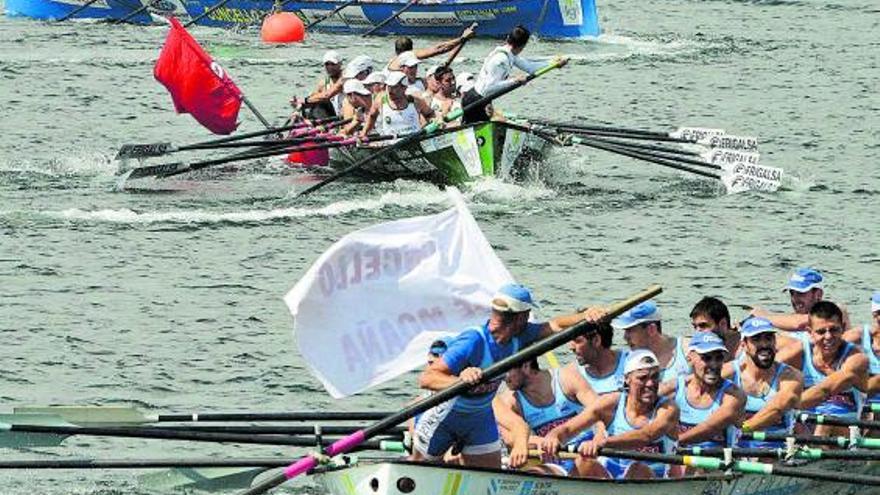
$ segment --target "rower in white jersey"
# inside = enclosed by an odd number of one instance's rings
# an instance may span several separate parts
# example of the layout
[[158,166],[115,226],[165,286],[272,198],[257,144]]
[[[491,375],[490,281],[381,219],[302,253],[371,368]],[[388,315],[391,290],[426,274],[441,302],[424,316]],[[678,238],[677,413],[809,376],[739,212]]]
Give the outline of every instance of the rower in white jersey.
[[[837,305],[829,301],[818,301],[809,311],[809,341],[793,340],[778,352],[779,360],[800,365],[804,381],[804,391],[801,396],[800,408],[810,413],[840,416],[850,419],[859,419],[861,412],[862,394],[868,369],[868,359],[859,346],[843,340],[843,314]],[[834,436],[846,434],[846,427],[832,427],[828,425],[817,425],[813,433],[817,435]]]
[[352,120],[340,130],[340,134],[348,136],[353,135],[356,131],[365,121],[367,111],[372,107],[372,94],[365,84],[356,79],[350,79],[345,82],[344,87],[345,99],[342,111],[342,118]]
[[[344,95],[343,86],[345,81],[351,79],[356,79],[362,81],[372,72],[373,66],[373,62],[371,58],[364,55],[360,55],[351,60],[336,78],[332,78],[307,97],[305,101],[306,105],[319,105],[323,102],[328,102],[334,105],[334,110],[339,104],[339,113],[336,114],[341,116],[341,107]],[[329,60],[341,60],[337,54],[328,52],[329,56],[325,56]]]
[[[516,67],[530,75],[547,65],[546,63],[527,60],[519,56],[524,49],[530,38],[530,31],[519,24],[507,35],[505,44],[497,47],[492,50],[485,60],[480,71],[473,88],[463,95],[463,106],[467,106],[485,96],[491,95],[509,86],[525,80],[525,76],[509,79],[511,70]],[[488,104],[483,104],[468,110],[463,117],[463,123],[481,122],[490,120],[491,114],[486,108]],[[560,68],[567,63],[568,58],[558,58],[554,60]]]
[[381,135],[389,135],[404,136],[417,131],[429,120],[435,118],[435,113],[420,97],[406,94],[405,75],[401,72],[391,72],[386,75],[386,92],[374,98],[361,134],[365,137],[375,128]]
[[[803,377],[799,371],[784,363],[776,362],[776,330],[769,320],[757,317],[750,317],[741,324],[741,332],[743,340],[742,351],[734,361],[726,363],[722,374],[743,390],[746,400],[742,429],[743,433],[765,433],[789,435],[793,433],[794,421],[794,410],[798,405],[803,389]],[[744,438],[739,440],[738,446],[748,448],[784,448],[784,442],[780,441]]]
[[722,370],[725,360],[726,348],[723,341],[713,332],[697,332],[690,340],[687,357],[694,372],[689,375],[680,375],[677,379],[677,386],[672,397],[680,412],[678,441],[681,446],[706,448],[733,447],[737,439],[739,418],[746,401],[743,393],[734,383],[722,377]]
[[425,80],[418,76],[418,67],[421,61],[410,51],[399,55],[397,59],[400,67],[400,71],[407,75],[404,81],[407,88],[405,92],[409,95],[421,96],[426,91],[427,87]]
[[437,80],[437,90],[433,93],[430,101],[430,105],[440,117],[444,117],[450,112],[460,108],[460,101],[455,97],[456,93],[456,82],[455,77],[451,68],[446,66],[438,68],[435,72],[435,77]]
[[[493,408],[499,429],[506,444],[510,446],[510,467],[519,468],[527,462],[530,445],[542,446],[546,433],[575,415],[596,399],[596,395],[577,373],[563,376],[560,369],[541,370],[536,358],[509,371],[506,377],[507,390],[497,395],[493,402]],[[572,459],[559,462],[549,463],[529,468],[530,471],[548,474],[567,475],[575,469],[575,463]]]
[[871,299],[871,323],[864,325],[860,328],[853,328],[844,335],[845,340],[861,346],[862,351],[867,355],[869,367],[865,388],[866,395],[866,417],[876,420],[880,415],[869,410],[871,406],[880,407],[880,291],[875,291]]
[[640,304],[611,321],[615,330],[624,330],[624,338],[631,350],[644,349],[649,349],[657,356],[661,364],[661,379],[666,385],[660,392],[665,394],[674,384],[675,379],[679,376],[689,374],[691,370],[685,355],[685,339],[681,337],[669,337],[662,334],[661,314],[655,302],[651,300]]
[[603,447],[634,450],[655,453],[672,453],[677,433],[679,411],[673,401],[659,395],[660,375],[660,363],[650,350],[642,349],[628,353],[624,369],[624,387],[622,391],[603,395],[583,411],[555,429],[555,434],[561,443],[545,442],[543,448],[545,456],[552,460],[560,444],[598,423],[604,424],[607,433],[603,435],[601,429],[597,429],[595,438],[579,443],[578,452],[585,458],[578,461],[578,476],[623,479],[649,479],[667,477],[670,467],[664,463],[648,463],[624,459],[602,457],[596,458],[598,451]]

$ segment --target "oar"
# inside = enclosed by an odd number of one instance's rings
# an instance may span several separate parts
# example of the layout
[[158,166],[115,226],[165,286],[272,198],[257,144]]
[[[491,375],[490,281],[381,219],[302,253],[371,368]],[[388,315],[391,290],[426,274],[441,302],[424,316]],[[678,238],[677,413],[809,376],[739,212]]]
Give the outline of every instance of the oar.
[[880,449],[880,438],[869,438],[861,437],[854,439],[847,437],[840,436],[832,437],[809,435],[803,435],[795,436],[782,433],[750,432],[742,432],[742,438],[760,441],[774,441],[785,442],[791,440],[798,444],[807,445],[823,445],[834,446],[844,448],[855,447],[873,449]]
[[880,403],[873,403],[868,405],[871,412],[880,412]]
[[157,414],[143,411],[133,407],[121,406],[32,406],[30,407],[16,407],[13,411],[15,415],[40,414],[57,416],[70,423],[81,424],[140,424],[174,422],[209,422],[282,421],[298,422],[311,421],[372,421],[385,418],[392,413],[379,411],[311,411],[289,412],[202,412]]
[[67,14],[56,20],[56,22],[62,22],[67,20],[73,17],[93,4],[99,0],[88,0],[82,5],[76,8]]
[[187,28],[194,24],[203,18],[211,14],[218,9],[224,6],[230,0],[220,0],[220,1],[196,17],[192,19],[184,25],[184,28]]
[[[323,435],[346,435],[362,429],[364,425],[324,425],[317,424],[313,425],[280,426],[270,425],[163,425],[160,429],[181,432],[196,432],[229,433],[247,435],[303,435],[319,437]],[[391,434],[402,434],[407,431],[407,427],[400,426],[389,429],[386,433]],[[152,431],[157,427],[145,427],[146,430]]]
[[693,127],[680,127],[674,131],[670,132],[664,131],[657,131],[600,125],[586,125],[575,123],[557,121],[539,118],[530,118],[529,120],[553,127],[567,129],[572,131],[599,132],[645,136],[649,136],[661,138],[672,138],[681,139],[685,142],[689,142],[694,143],[709,136],[725,134],[724,129]]
[[[365,165],[421,139],[425,136],[432,134],[441,127],[437,122],[432,122],[421,129],[404,137],[397,142],[360,160],[332,175],[326,179],[313,185],[298,193],[294,198],[299,198],[309,194],[331,183],[356,171]],[[465,111],[483,105],[516,89],[558,67],[558,62],[554,62],[530,75],[523,80],[515,83],[492,94],[479,99],[462,108],[449,113],[443,119],[446,123],[459,118]]]
[[355,4],[360,3],[360,0],[349,0],[344,2],[335,8],[329,13],[323,16],[316,19],[305,26],[305,31],[310,29],[321,22],[335,15],[344,9]]
[[[785,460],[789,458],[789,452],[784,448],[734,448],[730,449],[718,448],[706,448],[694,447],[692,448],[677,448],[676,453],[683,455],[690,455],[720,457],[725,455],[729,451],[733,457],[749,457],[776,458]],[[841,450],[827,450],[816,448],[798,448],[792,452],[794,458],[812,460],[828,459],[845,460],[880,460],[880,452],[873,451]]]
[[[394,413],[380,421],[335,443],[324,449],[324,453],[329,456],[335,456],[347,452],[390,427],[397,425],[429,409],[445,402],[471,389],[473,385],[458,380],[451,386],[404,408],[399,412]],[[503,374],[510,369],[564,344],[580,335],[590,327],[590,323],[582,322],[539,341],[483,370],[481,383],[485,383]],[[288,466],[282,473],[267,479],[244,492],[243,495],[259,495],[316,467],[318,462],[314,456],[307,456]],[[626,310],[661,293],[661,288],[655,285],[609,308],[605,319],[609,321]]]
[[[462,50],[470,38],[466,38],[462,40],[450,54],[444,63],[440,65],[440,68],[445,68],[450,66],[454,60]],[[467,29],[475,31],[479,24],[475,22]]]
[[339,120],[339,116],[325,119],[317,120],[310,123],[306,122],[300,122],[271,129],[244,133],[229,137],[214,139],[189,145],[176,146],[169,142],[144,144],[124,144],[119,150],[115,158],[117,160],[133,158],[141,158],[161,156],[170,153],[192,149],[198,149],[215,144],[227,143],[280,133],[307,127],[315,126]]
[[821,425],[840,426],[856,426],[861,428],[880,429],[880,421],[862,420],[830,415],[801,412],[796,415],[797,422]]
[[419,2],[419,0],[411,0],[399,10],[370,29],[366,32],[362,34],[362,37],[366,37],[372,34],[380,29],[393,20],[399,17],[403,13],[413,6]]
[[677,161],[656,157],[647,153],[640,152],[622,147],[603,143],[599,140],[580,137],[574,137],[570,140],[574,143],[619,154],[625,156],[646,161],[670,168],[713,179],[721,179],[720,173],[710,172],[681,165]]
[[[0,423],[0,438],[4,432],[16,432],[37,433],[68,436],[77,435],[108,437],[156,439],[203,442],[252,444],[312,447],[317,445],[319,437],[312,436],[259,435],[209,432],[180,431],[156,427],[110,427],[33,425]],[[321,438],[326,441],[339,441],[339,438]],[[400,440],[394,437],[383,437],[382,440]]]

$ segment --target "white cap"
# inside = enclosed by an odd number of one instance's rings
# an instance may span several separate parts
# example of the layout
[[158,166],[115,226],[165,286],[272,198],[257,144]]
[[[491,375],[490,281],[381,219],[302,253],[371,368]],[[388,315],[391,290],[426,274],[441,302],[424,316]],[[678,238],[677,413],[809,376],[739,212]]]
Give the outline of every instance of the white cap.
[[401,84],[404,84],[405,78],[406,80],[406,76],[403,72],[397,71],[391,71],[386,74],[385,82],[387,86],[393,86]]
[[355,78],[359,73],[374,67],[373,61],[369,56],[359,55],[350,61],[346,66],[343,72],[343,77],[348,78]]
[[426,77],[434,75],[436,71],[440,68],[440,65],[433,65],[428,68],[426,73]]
[[475,77],[473,73],[467,72],[461,72],[456,78],[456,84],[460,92],[465,92],[472,88],[475,82]]
[[343,90],[345,94],[355,93],[363,95],[370,95],[371,93],[366,87],[363,82],[356,79],[347,79],[343,86]]
[[337,64],[341,63],[342,59],[336,50],[328,50],[323,56],[323,63],[332,63]]
[[366,85],[377,84],[385,84],[386,74],[384,71],[375,71],[370,73],[370,75],[362,82]]
[[656,356],[652,351],[645,349],[641,349],[630,352],[626,359],[624,371],[625,376],[630,373],[630,372],[657,367],[659,368],[660,364]]
[[415,55],[412,51],[407,51],[398,55],[398,62],[399,66],[403,67],[405,66],[410,67],[418,65],[421,61]]

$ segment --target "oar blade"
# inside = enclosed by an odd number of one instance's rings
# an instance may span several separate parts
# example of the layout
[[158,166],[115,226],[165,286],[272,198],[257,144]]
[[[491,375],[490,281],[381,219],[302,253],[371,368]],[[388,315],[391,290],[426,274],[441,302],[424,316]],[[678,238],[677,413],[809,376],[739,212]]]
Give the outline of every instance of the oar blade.
[[139,144],[124,144],[119,150],[115,158],[117,160],[154,157],[162,156],[174,150],[174,146],[168,141],[163,143]]
[[697,144],[703,145],[712,148],[719,148],[747,152],[758,152],[758,138],[751,136],[742,136],[727,134],[715,134],[717,135],[706,136],[696,141]]
[[12,410],[15,415],[51,415],[59,417],[65,421],[77,425],[126,425],[150,423],[156,419],[132,407],[120,406],[30,406],[28,407],[17,407]]
[[126,177],[130,180],[151,177],[164,177],[170,175],[175,175],[183,172],[190,168],[188,164],[181,162],[169,163],[135,168],[130,170],[130,174]]
[[732,150],[720,148],[713,148],[699,155],[709,163],[720,165],[741,163],[754,164],[758,164],[760,160],[760,154],[756,152],[748,152]]
[[688,140],[695,142],[716,135],[725,134],[724,129],[713,128],[691,127],[682,127],[670,133],[670,137]]
[[243,489],[250,487],[255,479],[269,468],[261,467],[205,467],[203,468],[177,468],[156,472],[149,473],[138,476],[138,484],[143,487],[155,492],[164,492],[182,490],[196,490],[205,491]]
[[[0,448],[46,447],[52,447],[60,445],[67,436],[58,434],[4,431],[0,435]],[[56,426],[73,426],[58,415],[50,414],[0,414],[0,424],[9,425],[22,424]]]
[[753,190],[768,192],[774,192],[780,188],[783,175],[783,169],[769,166],[739,162],[734,164],[723,164],[721,179],[728,193],[730,194]]

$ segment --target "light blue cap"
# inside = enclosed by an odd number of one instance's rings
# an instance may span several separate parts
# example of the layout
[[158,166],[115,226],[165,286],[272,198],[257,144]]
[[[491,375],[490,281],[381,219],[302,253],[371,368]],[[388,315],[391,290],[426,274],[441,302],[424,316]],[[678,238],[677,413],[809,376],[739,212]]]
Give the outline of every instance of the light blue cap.
[[699,332],[693,335],[688,346],[688,351],[694,351],[700,354],[704,354],[718,350],[727,351],[727,350],[722,339],[712,332]]
[[740,331],[743,337],[752,337],[759,334],[768,332],[775,333],[776,329],[769,320],[759,317],[750,317],[742,323]]
[[871,313],[875,312],[880,311],[880,291],[875,291],[872,296],[871,303]]
[[534,303],[531,291],[526,287],[519,284],[512,283],[502,286],[493,297],[491,306],[493,310],[501,312],[508,312],[517,313],[531,310],[538,306]]
[[612,321],[612,327],[616,329],[625,329],[647,322],[661,321],[661,315],[656,303],[652,300],[648,300],[623,313]]
[[823,288],[823,277],[820,272],[812,268],[807,267],[805,268],[799,268],[794,271],[783,291],[787,291],[791,290],[802,293],[807,292],[815,288]]

